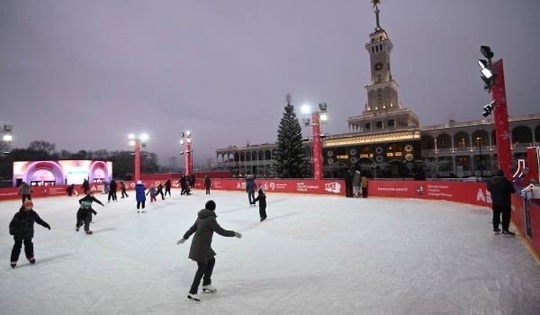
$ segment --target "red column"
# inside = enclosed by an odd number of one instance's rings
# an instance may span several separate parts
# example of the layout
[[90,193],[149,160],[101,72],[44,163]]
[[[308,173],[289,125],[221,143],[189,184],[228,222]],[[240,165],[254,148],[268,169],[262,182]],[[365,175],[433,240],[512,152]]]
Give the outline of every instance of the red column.
[[134,168],[135,181],[141,180],[140,179],[140,153],[141,143],[140,139],[136,139],[134,140],[135,146],[134,165],[135,170]]
[[492,90],[492,97],[495,102],[494,112],[494,116],[496,135],[498,162],[498,168],[504,171],[505,176],[510,179],[512,178],[511,164],[512,160],[511,147],[511,136],[509,128],[509,119],[508,115],[506,97],[504,75],[503,62],[502,59],[493,63],[493,70],[496,75],[495,81]]
[[192,153],[191,142],[187,142],[187,138],[186,140],[185,149],[185,163],[186,175],[188,176],[192,175]]
[[318,180],[322,180],[323,176],[322,150],[320,126],[320,117],[319,112],[314,112],[312,115],[312,126],[313,148],[313,158],[314,178]]

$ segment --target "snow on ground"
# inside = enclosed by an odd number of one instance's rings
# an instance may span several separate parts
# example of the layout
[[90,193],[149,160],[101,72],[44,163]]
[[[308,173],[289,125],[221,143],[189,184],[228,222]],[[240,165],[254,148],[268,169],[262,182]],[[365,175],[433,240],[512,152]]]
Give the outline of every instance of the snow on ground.
[[217,253],[213,284],[220,291],[216,294],[201,294],[202,302],[198,304],[185,301],[197,264],[187,258],[191,240],[179,246],[175,243],[195,221],[196,214],[210,197],[198,190],[191,196],[180,196],[179,191],[173,191],[173,198],[147,205],[147,214],[136,214],[134,196],[107,204],[105,195],[97,195],[107,206],[96,205],[97,216],[91,227],[95,234],[90,236],[74,231],[77,197],[59,197],[34,200],[37,213],[53,227],[50,231],[36,224],[34,241],[37,265],[29,265],[22,252],[17,269],[9,266],[12,237],[7,233],[9,224],[21,201],[0,202],[0,262],[0,302],[2,314],[333,314],[540,314],[540,268],[519,237],[511,238],[492,235],[490,209],[447,202],[376,198],[358,199],[312,195],[268,194],[268,221],[259,222],[258,208],[248,207],[246,193],[214,191],[211,196],[217,203],[217,220],[224,228],[243,232],[243,239],[214,236],[213,247]]

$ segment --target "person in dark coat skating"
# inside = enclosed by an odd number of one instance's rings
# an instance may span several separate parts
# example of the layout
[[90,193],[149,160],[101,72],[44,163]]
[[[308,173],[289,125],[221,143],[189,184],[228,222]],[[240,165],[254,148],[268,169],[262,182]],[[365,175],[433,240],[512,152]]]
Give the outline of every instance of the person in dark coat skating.
[[81,189],[82,189],[84,194],[87,195],[89,193],[90,189],[90,185],[88,179],[84,179],[83,184],[82,182]]
[[121,183],[120,181],[121,197],[122,198],[129,197],[129,195],[127,193],[127,189],[124,181],[122,181]]
[[210,193],[211,184],[212,182],[209,176],[207,175],[205,175],[204,181],[205,191],[206,189],[206,194],[209,195]]
[[248,201],[251,206],[254,198],[255,200],[255,193],[257,186],[255,182],[255,180],[254,175],[247,175],[246,180],[246,191],[248,195]]
[[243,234],[230,230],[225,230],[217,223],[215,211],[216,205],[212,199],[205,204],[205,208],[199,211],[196,222],[189,229],[184,235],[182,239],[178,240],[176,244],[183,244],[191,235],[195,233],[190,247],[189,258],[197,262],[198,268],[188,295],[187,299],[198,303],[200,299],[197,294],[201,279],[203,280],[203,292],[212,293],[218,292],[216,288],[212,286],[211,276],[215,265],[215,253],[211,246],[213,234],[215,232],[222,236],[229,237],[234,237],[241,238]]
[[76,231],[79,231],[80,227],[84,225],[84,229],[86,234],[90,235],[94,233],[90,229],[90,224],[92,221],[92,214],[97,215],[97,213],[92,207],[92,203],[95,202],[103,206],[105,205],[101,201],[94,197],[94,192],[90,191],[87,195],[79,200],[79,204],[80,206],[77,212],[77,216]]
[[260,220],[261,222],[265,220],[267,217],[266,210],[267,204],[266,199],[266,195],[261,187],[258,191],[258,196],[253,200],[252,204],[255,204],[258,200],[259,204],[259,208]]
[[511,194],[517,192],[510,181],[504,176],[504,172],[501,170],[497,170],[494,177],[488,180],[487,185],[487,189],[491,195],[493,215],[492,223],[495,234],[499,234],[501,231],[499,227],[501,220],[501,215],[502,213],[502,234],[508,236],[512,236],[516,233],[509,231],[509,227],[511,218]]
[[11,254],[11,267],[15,268],[18,261],[23,243],[26,257],[32,265],[36,262],[34,255],[34,251],[32,239],[34,235],[34,222],[37,223],[50,230],[51,228],[49,224],[40,218],[38,214],[33,209],[33,205],[32,201],[26,201],[14,216],[9,225],[9,232],[14,238],[14,243]]
[[112,178],[109,184],[108,202],[113,201],[117,201],[117,190],[118,186],[115,180],[113,179]]
[[168,193],[170,198],[171,196],[172,198],[171,192],[171,188],[172,184],[170,179],[168,179],[165,183],[165,191],[164,195],[166,196]]

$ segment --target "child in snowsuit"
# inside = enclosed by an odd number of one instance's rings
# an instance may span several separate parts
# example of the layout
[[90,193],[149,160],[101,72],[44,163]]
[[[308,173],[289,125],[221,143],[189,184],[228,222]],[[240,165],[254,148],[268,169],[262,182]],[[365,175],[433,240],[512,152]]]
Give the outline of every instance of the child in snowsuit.
[[157,195],[157,191],[153,184],[149,189],[147,193],[145,194],[148,195],[150,194],[150,202],[152,202],[157,201],[156,197]]
[[203,280],[203,292],[214,293],[218,290],[211,285],[211,278],[215,262],[215,253],[211,247],[212,239],[214,232],[226,237],[234,237],[241,238],[243,234],[230,230],[225,230],[217,223],[215,211],[216,205],[213,200],[209,200],[205,205],[205,209],[200,210],[196,221],[192,227],[184,234],[183,238],[176,242],[181,245],[195,232],[190,249],[189,258],[197,262],[198,268],[188,295],[186,299],[196,302],[201,301],[197,294],[201,279]]
[[266,209],[267,204],[266,201],[266,196],[262,188],[259,188],[258,192],[258,196],[253,200],[252,204],[255,204],[258,200],[259,204],[259,208],[260,220],[261,222],[265,220],[267,218]]
[[95,202],[103,206],[105,205],[100,201],[94,197],[94,192],[91,191],[84,197],[79,200],[80,207],[77,212],[76,231],[79,231],[80,227],[84,224],[84,229],[86,234],[90,235],[93,233],[90,229],[90,224],[92,221],[92,214],[97,215],[97,213],[92,207],[92,203]]
[[37,223],[50,230],[51,228],[49,224],[42,220],[39,216],[33,209],[33,203],[30,201],[26,201],[15,215],[9,225],[9,232],[14,238],[14,243],[11,254],[11,267],[15,269],[21,250],[22,245],[24,242],[24,248],[26,257],[32,265],[35,263],[34,251],[33,246],[32,239],[34,235],[34,222]]
[[26,183],[27,182],[22,182],[20,186],[19,187],[18,194],[21,195],[22,199],[22,203],[23,203],[27,200],[32,200],[32,198],[31,196],[32,190],[31,186]]

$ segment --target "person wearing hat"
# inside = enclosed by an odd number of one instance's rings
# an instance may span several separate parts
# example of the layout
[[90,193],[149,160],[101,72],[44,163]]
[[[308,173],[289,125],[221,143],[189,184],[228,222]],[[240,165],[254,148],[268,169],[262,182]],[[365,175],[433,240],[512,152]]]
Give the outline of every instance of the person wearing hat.
[[92,203],[95,202],[103,206],[105,205],[94,196],[94,192],[90,191],[87,195],[79,200],[80,207],[77,212],[77,216],[76,231],[78,232],[81,226],[84,224],[84,229],[87,235],[90,235],[94,233],[90,229],[90,224],[92,221],[92,214],[97,215],[97,213],[92,207]]
[[41,219],[37,213],[33,209],[33,205],[32,201],[25,201],[19,210],[14,216],[9,225],[9,232],[14,238],[14,245],[11,254],[11,267],[15,269],[21,250],[23,242],[26,257],[32,265],[36,262],[34,255],[34,249],[32,239],[34,235],[34,222],[35,222],[50,230],[51,228],[49,224]]
[[266,201],[266,195],[261,187],[258,191],[258,195],[252,202],[252,204],[255,204],[258,200],[259,204],[259,208],[260,220],[261,222],[265,220],[267,218],[266,209],[267,204]]
[[215,232],[222,236],[229,237],[234,237],[241,238],[243,234],[230,230],[225,230],[217,223],[215,211],[217,205],[212,199],[205,203],[205,208],[199,211],[195,222],[184,235],[182,239],[178,240],[176,244],[183,244],[191,235],[195,233],[190,247],[189,258],[197,262],[198,268],[188,295],[187,299],[194,302],[201,302],[197,294],[201,279],[203,280],[203,286],[202,288],[204,293],[216,293],[217,289],[212,286],[211,276],[215,265],[215,253],[211,246],[213,234]]

